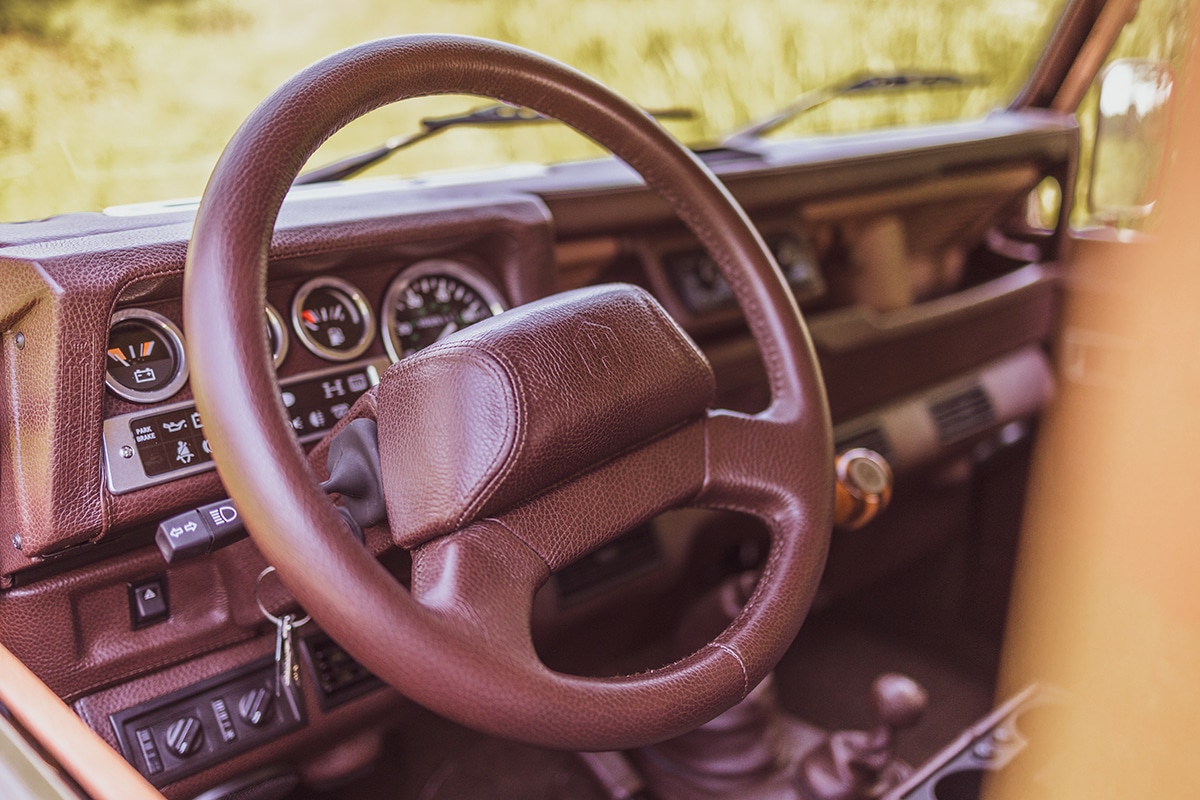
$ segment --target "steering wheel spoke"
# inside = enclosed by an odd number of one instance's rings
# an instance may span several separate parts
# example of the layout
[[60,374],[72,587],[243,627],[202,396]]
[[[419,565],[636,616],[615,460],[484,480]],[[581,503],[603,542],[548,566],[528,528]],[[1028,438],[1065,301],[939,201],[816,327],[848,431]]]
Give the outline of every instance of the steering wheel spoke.
[[530,619],[533,595],[550,574],[545,562],[507,528],[493,521],[483,521],[459,532],[439,538],[412,551],[412,598],[430,615],[453,632],[453,636],[463,642],[467,651],[476,652],[502,653],[508,658],[527,663],[536,662],[530,636]]
[[550,569],[555,571],[612,541],[626,531],[664,511],[692,503],[704,482],[704,430],[702,422],[686,425],[653,442],[604,464],[593,471],[569,481],[498,517],[507,526],[545,560]]
[[820,496],[832,490],[828,476],[832,464],[831,445],[819,432],[820,421],[780,421],[767,411],[753,416],[722,410],[714,410],[708,414],[706,484],[698,500],[700,505],[739,511],[770,519],[785,519],[809,509],[821,509]]

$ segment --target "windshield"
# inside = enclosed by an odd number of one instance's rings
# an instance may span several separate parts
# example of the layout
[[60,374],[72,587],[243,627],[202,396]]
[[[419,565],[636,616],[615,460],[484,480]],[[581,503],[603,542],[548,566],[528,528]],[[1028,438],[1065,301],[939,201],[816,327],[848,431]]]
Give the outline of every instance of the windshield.
[[[501,39],[545,53],[598,78],[644,108],[692,108],[694,119],[664,123],[683,141],[708,144],[785,106],[799,96],[864,74],[935,73],[970,77],[962,84],[846,96],[821,104],[770,134],[779,137],[834,133],[979,116],[1010,101],[1021,87],[1061,11],[1062,0],[935,0],[889,5],[873,0],[555,0],[340,0],[8,0],[0,4],[0,65],[0,220],[19,220],[121,204],[199,195],[224,144],[247,114],[278,84],[304,66],[336,50],[379,36],[418,32],[455,32]],[[366,174],[411,176],[433,170],[478,168],[520,162],[546,163],[599,155],[593,145],[560,126],[455,129],[406,151]],[[309,163],[314,167],[418,129],[420,118],[460,113],[485,104],[478,98],[448,97],[410,101],[369,115],[333,138]]]

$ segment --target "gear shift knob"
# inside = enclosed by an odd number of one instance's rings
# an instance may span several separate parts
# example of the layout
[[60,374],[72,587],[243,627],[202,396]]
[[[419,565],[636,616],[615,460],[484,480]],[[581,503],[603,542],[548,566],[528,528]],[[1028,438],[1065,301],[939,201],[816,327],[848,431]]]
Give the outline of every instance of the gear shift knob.
[[877,719],[891,731],[902,730],[913,726],[920,720],[927,706],[928,700],[927,692],[915,681],[904,675],[896,673],[886,673],[876,678],[872,685],[871,695],[872,703]]
[[927,693],[918,683],[907,676],[895,673],[886,673],[876,678],[871,687],[871,701],[879,723],[872,731],[840,731],[830,734],[827,739],[804,757],[797,775],[797,783],[801,796],[809,800],[867,800],[880,797],[907,777],[912,768],[894,756],[895,732],[915,725],[922,716],[928,701]]

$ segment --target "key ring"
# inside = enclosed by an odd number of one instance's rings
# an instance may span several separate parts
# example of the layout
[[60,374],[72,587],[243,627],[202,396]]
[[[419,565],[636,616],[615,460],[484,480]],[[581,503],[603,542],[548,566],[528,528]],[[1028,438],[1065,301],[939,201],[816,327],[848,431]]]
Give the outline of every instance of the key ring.
[[[269,612],[261,600],[259,593],[259,587],[264,578],[268,575],[275,572],[275,567],[269,565],[260,572],[255,581],[253,592],[255,601],[260,611],[267,620],[278,627],[283,625],[283,620]],[[306,614],[302,619],[294,620],[291,624],[291,628],[299,628],[310,621],[312,615]]]

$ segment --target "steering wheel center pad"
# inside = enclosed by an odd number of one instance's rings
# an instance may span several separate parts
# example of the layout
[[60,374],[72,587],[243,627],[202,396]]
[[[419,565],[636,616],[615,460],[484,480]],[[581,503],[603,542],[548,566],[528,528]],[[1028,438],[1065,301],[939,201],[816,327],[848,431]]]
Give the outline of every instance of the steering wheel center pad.
[[520,307],[477,324],[392,367],[385,373],[376,393],[380,446],[388,514],[395,542],[410,549],[487,516],[493,516],[673,428],[703,418],[712,401],[716,384],[706,359],[648,292],[630,285],[609,285],[558,295]]

